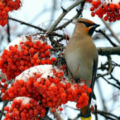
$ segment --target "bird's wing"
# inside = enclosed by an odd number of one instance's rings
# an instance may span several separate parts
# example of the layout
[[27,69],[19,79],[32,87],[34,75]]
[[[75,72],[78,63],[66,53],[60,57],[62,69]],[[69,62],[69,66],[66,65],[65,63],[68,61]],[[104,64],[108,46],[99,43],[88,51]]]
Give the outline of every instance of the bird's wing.
[[91,100],[92,96],[94,99],[93,95],[94,97],[94,91],[93,93],[94,87],[96,76],[97,71],[98,59],[98,54],[97,54],[94,59],[93,63],[93,67],[92,76],[91,86],[90,86],[92,90],[92,93],[90,94],[89,101],[89,106],[91,102]]

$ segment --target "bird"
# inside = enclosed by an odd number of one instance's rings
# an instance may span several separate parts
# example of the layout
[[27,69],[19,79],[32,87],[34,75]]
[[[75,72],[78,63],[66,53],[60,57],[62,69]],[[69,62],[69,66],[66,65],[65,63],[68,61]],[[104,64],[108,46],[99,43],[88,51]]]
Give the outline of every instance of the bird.
[[70,39],[66,47],[64,57],[65,55],[65,60],[67,65],[68,71],[68,78],[71,82],[73,79],[78,83],[80,83],[81,79],[83,79],[85,80],[85,84],[92,89],[92,93],[90,94],[88,94],[89,99],[89,103],[88,105],[81,108],[81,111],[80,116],[82,120],[86,120],[86,118],[90,118],[88,119],[91,120],[90,107],[91,99],[92,95],[94,99],[95,97],[93,93],[93,92],[95,81],[96,74],[97,70],[98,60],[98,52],[96,47],[93,41],[91,36],[92,36],[96,28],[100,26],[92,21],[85,18],[78,18],[73,21],[76,25],[71,38]]

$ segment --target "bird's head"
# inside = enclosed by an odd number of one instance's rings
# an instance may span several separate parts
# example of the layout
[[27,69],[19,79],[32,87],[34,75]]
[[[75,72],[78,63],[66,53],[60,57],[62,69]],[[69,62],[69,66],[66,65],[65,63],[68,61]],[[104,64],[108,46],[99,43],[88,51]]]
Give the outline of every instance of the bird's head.
[[74,22],[78,24],[75,24],[80,27],[80,31],[82,29],[84,29],[86,33],[88,33],[91,37],[97,27],[101,26],[87,19],[83,18],[78,18],[80,19],[75,19]]

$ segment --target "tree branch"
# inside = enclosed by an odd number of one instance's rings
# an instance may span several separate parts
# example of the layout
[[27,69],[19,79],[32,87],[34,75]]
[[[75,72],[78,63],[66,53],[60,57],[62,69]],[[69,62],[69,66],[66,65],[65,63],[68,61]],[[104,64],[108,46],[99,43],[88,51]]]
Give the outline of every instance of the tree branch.
[[[95,119],[98,120],[98,117],[96,112],[95,115]],[[97,105],[95,105],[95,111],[97,111]]]
[[9,21],[8,19],[7,27],[8,39],[8,43],[10,43],[11,42],[10,37],[10,30]]
[[100,32],[101,34],[105,36],[105,38],[107,38],[110,43],[115,47],[117,47],[117,46],[106,34],[101,30],[96,30],[96,32]]
[[110,27],[109,25],[106,21],[105,22],[103,18],[102,20],[103,22],[109,30],[115,39],[120,43],[120,40],[113,31]]
[[[97,113],[98,114],[102,115],[102,116],[104,116],[104,117],[112,120],[120,120],[120,117],[117,117],[116,115],[112,114],[111,113],[105,112],[104,111],[100,111],[98,110],[96,111],[96,110],[94,110],[92,111],[93,114]],[[113,118],[113,117],[115,117]],[[114,118],[116,118],[114,119]],[[110,117],[111,116],[111,117]]]
[[[55,29],[55,28],[66,14],[75,7],[79,4],[85,0],[78,0],[78,1],[66,9],[67,10],[63,12],[58,18],[49,30],[48,30],[47,34],[52,33]],[[51,39],[51,42],[53,42],[53,39]]]
[[100,76],[101,77],[108,75],[112,72],[112,65],[111,56],[107,56],[108,60],[108,69],[107,73],[103,74],[98,74],[96,78],[97,80]]
[[81,4],[81,6],[80,10],[77,10],[77,14],[71,19],[62,25],[60,26],[55,29],[56,30],[64,28],[68,25],[75,19],[79,17],[80,14],[81,16],[85,3],[85,2],[84,0]]
[[5,113],[1,110],[0,109],[0,113],[5,116]]
[[102,78],[109,84],[110,84],[115,87],[119,89],[120,89],[120,87],[110,82],[106,79],[103,77]]
[[104,56],[111,55],[120,55],[120,47],[101,47],[96,49],[98,49],[99,56],[100,55]]
[[8,19],[18,22],[21,24],[29,26],[37,29],[41,31],[46,32],[46,30],[42,28],[36,26],[23,21],[21,21],[17,19],[9,17],[8,18]]

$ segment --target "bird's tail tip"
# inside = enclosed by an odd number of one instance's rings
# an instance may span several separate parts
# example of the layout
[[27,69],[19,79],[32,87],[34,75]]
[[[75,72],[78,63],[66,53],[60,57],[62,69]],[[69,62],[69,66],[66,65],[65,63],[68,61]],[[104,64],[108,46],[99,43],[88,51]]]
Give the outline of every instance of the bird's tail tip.
[[87,118],[81,117],[80,116],[81,120],[92,120],[92,119],[91,115],[90,117],[85,117]]
[[91,109],[88,107],[87,113],[84,115],[83,116],[82,111],[79,116],[81,119],[82,120],[92,120],[91,113]]

